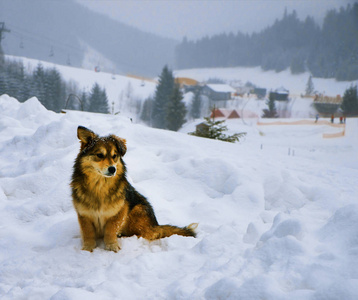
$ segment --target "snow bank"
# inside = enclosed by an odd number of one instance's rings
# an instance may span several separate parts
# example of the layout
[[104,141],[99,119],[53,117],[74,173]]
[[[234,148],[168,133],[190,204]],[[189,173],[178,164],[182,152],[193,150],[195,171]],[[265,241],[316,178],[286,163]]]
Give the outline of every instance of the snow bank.
[[[326,140],[322,138],[322,133],[335,130],[328,125],[274,126],[258,127],[254,122],[228,121],[230,132],[249,132],[241,143],[233,144],[193,137],[186,134],[195,124],[189,124],[179,133],[157,130],[131,123],[129,119],[117,116],[74,112],[59,114],[46,111],[34,97],[22,104],[4,94],[0,99],[0,262],[0,294],[2,299],[273,299],[358,299],[358,214],[357,193],[358,166],[357,149],[358,119],[347,119],[346,137]],[[127,139],[128,151],[124,159],[134,186],[150,200],[160,223],[170,223],[182,226],[199,221],[198,238],[175,236],[152,242],[134,237],[120,239],[121,251],[117,253],[105,251],[102,243],[93,253],[81,251],[80,233],[75,212],[72,206],[69,185],[73,163],[79,148],[76,131],[78,125],[86,126],[101,134],[115,133]]]

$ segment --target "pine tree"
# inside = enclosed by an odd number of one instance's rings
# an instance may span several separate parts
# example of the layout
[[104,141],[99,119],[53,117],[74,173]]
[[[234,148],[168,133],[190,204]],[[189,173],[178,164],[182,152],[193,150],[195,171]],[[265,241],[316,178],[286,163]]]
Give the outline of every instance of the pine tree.
[[31,91],[32,95],[34,95],[47,109],[48,105],[48,104],[46,100],[45,81],[45,72],[43,66],[39,63],[32,77],[32,82],[33,80]]
[[146,99],[143,105],[140,119],[150,126],[151,126],[151,119],[152,109],[154,101],[153,98],[150,98]]
[[27,100],[31,97],[31,81],[29,75],[28,77],[25,71],[25,68],[22,62],[21,63],[18,75],[17,77],[18,83],[20,86],[19,92],[18,99],[20,102],[23,102]]
[[163,69],[161,74],[159,78],[159,82],[156,88],[152,112],[152,127],[164,129],[166,128],[166,118],[168,103],[173,93],[174,85],[174,78],[173,74],[171,70],[170,71],[167,65]]
[[198,118],[200,117],[201,103],[200,93],[200,89],[201,88],[197,87],[194,92],[194,97],[192,103],[190,114],[190,116],[194,119]]
[[0,95],[5,94],[7,90],[7,80],[6,73],[4,72],[0,72]]
[[108,101],[106,93],[104,89],[102,90],[100,87],[98,83],[95,83],[92,88],[89,98],[89,104],[88,111],[90,112],[107,113],[109,112]]
[[265,118],[276,118],[278,117],[276,108],[275,101],[273,93],[270,93],[268,101],[265,103],[268,105],[268,109],[264,109],[263,111],[264,113],[262,117]]
[[186,109],[185,105],[183,101],[183,95],[178,84],[175,84],[174,90],[167,107],[166,122],[166,128],[170,130],[175,131],[179,130],[186,121],[185,118],[186,113]]
[[232,135],[229,136],[223,133],[224,132],[228,130],[227,126],[225,124],[224,126],[225,120],[220,120],[216,121],[215,118],[205,117],[205,122],[202,123],[202,126],[206,129],[202,130],[198,130],[194,132],[188,133],[191,135],[212,139],[219,140],[227,142],[233,142],[231,143],[237,142],[243,137],[246,135],[246,132],[236,133]]
[[312,78],[312,75],[310,75],[306,85],[306,95],[308,96],[313,95],[314,91],[314,86]]
[[63,81],[59,72],[54,68],[45,72],[45,91],[46,97],[47,109],[50,109],[56,112],[58,112],[64,107],[65,103],[65,96],[64,92]]
[[354,116],[358,115],[358,97],[357,86],[352,86],[346,90],[343,96],[343,101],[341,107],[345,115],[350,116]]
[[86,111],[88,111],[89,107],[89,101],[87,93],[84,91],[83,91],[80,97],[80,104],[81,110]]

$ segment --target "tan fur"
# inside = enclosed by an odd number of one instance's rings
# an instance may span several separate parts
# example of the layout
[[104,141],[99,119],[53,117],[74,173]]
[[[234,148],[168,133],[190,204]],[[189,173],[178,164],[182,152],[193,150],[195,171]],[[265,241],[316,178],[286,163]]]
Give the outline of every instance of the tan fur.
[[136,235],[151,240],[157,239],[175,234],[186,236],[195,236],[196,222],[184,228],[168,225],[159,225],[157,221],[153,210],[146,198],[139,194],[128,182],[126,178],[126,168],[122,158],[126,151],[126,141],[114,135],[102,138],[86,128],[78,127],[78,137],[81,142],[81,148],[75,162],[71,185],[72,191],[73,203],[77,213],[83,242],[83,250],[92,251],[96,246],[96,239],[103,238],[106,249],[117,252],[120,248],[117,239],[117,235],[128,236]]

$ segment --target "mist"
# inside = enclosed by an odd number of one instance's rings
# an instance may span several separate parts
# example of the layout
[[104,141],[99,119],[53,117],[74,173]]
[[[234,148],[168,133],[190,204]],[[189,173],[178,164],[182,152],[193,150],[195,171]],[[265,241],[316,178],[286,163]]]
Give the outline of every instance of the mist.
[[104,14],[112,18],[133,26],[139,29],[173,39],[180,40],[185,37],[191,40],[223,33],[235,33],[239,31],[245,33],[249,33],[258,32],[270,25],[277,19],[282,17],[286,8],[289,13],[296,9],[299,18],[303,20],[308,16],[312,16],[321,25],[327,11],[331,9],[338,9],[356,1],[351,0],[317,0],[313,1],[297,0],[293,1],[281,0],[229,1],[200,0],[198,1],[167,1],[162,0],[156,1],[97,1],[75,0],[94,11]]

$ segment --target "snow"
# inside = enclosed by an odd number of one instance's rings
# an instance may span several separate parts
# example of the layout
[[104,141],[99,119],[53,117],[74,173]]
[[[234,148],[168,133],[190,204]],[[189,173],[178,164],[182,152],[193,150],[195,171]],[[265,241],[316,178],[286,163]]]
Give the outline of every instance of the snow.
[[[178,133],[148,128],[137,123],[134,98],[140,102],[155,92],[155,82],[127,76],[84,70],[41,62],[46,67],[56,67],[65,79],[77,82],[80,89],[90,90],[95,81],[106,89],[109,100],[121,114],[107,115],[70,111],[63,115],[48,111],[34,97],[22,103],[4,94],[0,98],[0,299],[276,299],[358,299],[358,185],[358,119],[348,117],[346,127],[333,126],[323,117],[315,125],[312,99],[296,97],[289,103],[278,103],[277,110],[289,114],[292,119],[259,120],[266,102],[247,97],[228,102],[226,108],[235,108],[243,118],[227,120],[229,133],[248,132],[239,143],[234,144],[188,136],[202,120],[188,122]],[[122,249],[117,253],[105,251],[103,243],[92,253],[82,251],[79,227],[72,203],[69,184],[74,160],[79,150],[76,132],[78,125],[85,126],[102,135],[113,133],[127,140],[128,151],[125,156],[129,178],[135,188],[149,199],[161,224],[187,225],[194,222],[199,222],[197,238],[175,236],[152,242],[134,237],[118,239]],[[291,75],[287,72],[263,72],[258,68],[232,68],[226,69],[176,70],[175,75],[204,81],[213,78],[252,83],[270,89],[282,86],[299,95],[304,93],[309,74]],[[315,89],[328,95],[342,94],[352,83],[313,78]],[[36,68],[38,61],[20,57],[29,70]],[[194,93],[187,93],[184,97],[185,104],[190,105]],[[344,137],[323,138],[328,135],[341,135],[344,129]],[[87,60],[93,59],[96,53],[89,53]]]
[[[358,185],[358,119],[347,118],[345,137],[324,140],[323,133],[335,133],[343,129],[322,122],[317,124],[311,119],[302,125],[257,125],[255,120],[227,120],[231,132],[248,132],[240,143],[233,144],[194,137],[186,134],[194,129],[199,120],[188,124],[178,133],[153,129],[131,122],[128,117],[77,112],[58,114],[47,111],[34,97],[23,103],[4,94],[0,99],[0,299],[7,299],[294,299],[358,299]],[[74,161],[79,149],[76,131],[78,125],[85,126],[100,134],[114,133],[127,140],[128,150],[124,158],[130,179],[137,190],[146,196],[152,204],[160,223],[184,226],[194,222],[199,222],[197,238],[175,236],[152,242],[134,237],[118,239],[122,249],[117,253],[105,251],[103,243],[92,253],[82,251],[79,227],[72,203],[69,184]]]
[[[51,63],[23,57],[16,57],[8,55],[6,57],[11,60],[21,60],[28,71],[32,72],[40,62],[46,68],[56,68],[67,82],[75,82],[79,89],[79,93],[83,91],[90,92],[92,87],[95,83],[106,89],[110,111],[130,118],[136,123],[140,122],[140,112],[146,99],[155,95],[156,81],[131,74],[121,75],[116,74],[76,68],[70,66],[58,65]],[[269,91],[283,86],[290,91],[290,102],[276,102],[276,107],[280,117],[303,118],[313,118],[317,113],[312,106],[313,98],[304,98],[300,95],[305,94],[306,86],[310,73],[305,73],[293,76],[288,70],[277,73],[273,71],[263,71],[259,68],[250,68],[238,67],[236,68],[224,68],[177,70],[173,72],[176,77],[186,77],[202,82],[215,78],[225,80],[228,84],[216,84],[211,86],[219,86],[229,88],[229,84],[242,86],[249,82]],[[264,100],[256,100],[256,97],[247,96],[223,103],[217,104],[229,109],[235,109],[245,118],[262,117],[262,112],[267,106]],[[316,91],[329,96],[343,95],[345,90],[358,82],[338,82],[332,79],[313,78],[313,83]],[[102,65],[111,65],[106,60],[89,47],[83,63],[84,67],[89,67],[97,61]],[[183,100],[188,108],[190,108],[194,94],[190,92],[185,94]],[[210,115],[208,103],[203,103],[202,113]]]
[[[110,110],[112,113],[112,103],[114,113],[122,113],[136,120],[137,114],[137,101],[141,106],[146,99],[154,95],[156,86],[155,80],[146,80],[135,78],[132,76],[120,75],[112,73],[101,72],[97,72],[93,69],[89,70],[77,68],[71,66],[57,65],[48,62],[22,57],[17,57],[6,55],[6,58],[13,60],[22,61],[27,71],[32,72],[36,69],[37,65],[40,63],[46,68],[56,68],[67,82],[73,82],[79,87],[79,94],[83,91],[90,92],[94,84],[98,83],[101,88],[105,88],[108,99]],[[87,67],[91,64],[94,56],[104,64],[104,58],[100,57],[98,59],[97,53],[90,49],[89,49],[83,63]]]
[[207,86],[211,89],[216,92],[227,92],[234,93],[237,91],[229,85],[225,84],[207,84]]
[[[264,71],[259,67],[251,68],[237,67],[235,68],[206,68],[198,69],[178,70],[174,73],[176,77],[188,77],[200,81],[206,81],[213,78],[218,78],[227,81],[232,81],[239,82],[243,85],[249,82],[261,88],[265,88],[269,91],[274,90],[282,86],[290,91],[290,94],[297,95],[305,94],[307,82],[311,74],[307,72],[300,74],[292,75],[289,69],[278,73],[274,71]],[[312,78],[315,90],[319,92],[330,96],[343,95],[345,90],[349,88],[354,82],[337,81],[333,79]]]

